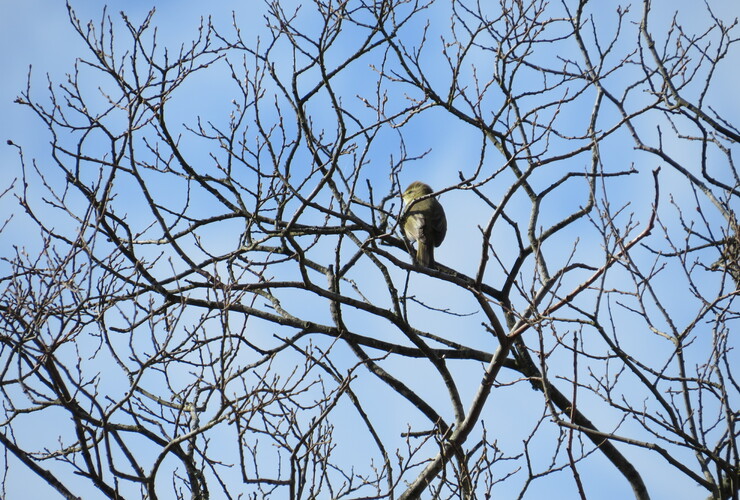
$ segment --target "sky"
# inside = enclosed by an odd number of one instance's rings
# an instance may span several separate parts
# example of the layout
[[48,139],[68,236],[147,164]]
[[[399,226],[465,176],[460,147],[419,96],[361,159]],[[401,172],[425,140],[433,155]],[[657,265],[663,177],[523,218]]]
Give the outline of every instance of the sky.
[[[41,159],[48,150],[48,137],[28,108],[14,104],[14,99],[25,87],[29,69],[29,65],[33,66],[32,79],[35,95],[45,98],[46,74],[55,82],[62,81],[73,66],[77,56],[84,48],[79,37],[69,26],[66,7],[59,1],[28,0],[23,2],[0,0],[0,44],[7,49],[0,52],[0,66],[3,70],[3,76],[0,80],[0,169],[0,192],[7,187],[8,180],[19,175],[19,163],[16,148],[5,144],[9,140],[24,147],[28,160],[37,154]],[[202,16],[213,15],[215,24],[225,26],[229,24],[233,3],[219,0],[214,2],[184,1],[171,1],[157,2],[156,23],[159,27],[162,44],[189,39]],[[115,17],[122,8],[135,22],[142,20],[152,5],[152,1],[119,1],[108,1],[108,12]],[[17,218],[4,234],[0,249],[21,241],[26,242],[33,229]],[[432,159],[440,164],[460,161],[460,142],[449,140],[435,149]],[[78,16],[83,19],[99,20],[103,2],[89,0],[80,0],[73,2]],[[667,490],[673,489],[674,498],[696,498],[696,490],[684,488],[682,484],[666,485]],[[7,198],[0,199],[0,220],[4,220],[14,209],[14,201]],[[242,6],[237,15],[244,25],[259,21]],[[440,249],[442,258],[449,259],[454,257],[453,247],[447,246]],[[464,132],[453,130],[443,131],[451,138]],[[472,264],[475,259],[460,259],[461,269],[467,264]],[[638,454],[645,466],[650,462],[647,454]],[[728,108],[738,108],[738,99],[727,103]],[[732,2],[720,2],[719,9],[726,8]],[[507,404],[515,405],[522,402],[513,399]],[[437,182],[442,183],[446,180],[440,175]],[[614,475],[610,473],[608,481],[614,481]],[[593,478],[600,478],[595,470]],[[456,228],[451,228],[453,239]],[[625,485],[619,483],[616,491]]]

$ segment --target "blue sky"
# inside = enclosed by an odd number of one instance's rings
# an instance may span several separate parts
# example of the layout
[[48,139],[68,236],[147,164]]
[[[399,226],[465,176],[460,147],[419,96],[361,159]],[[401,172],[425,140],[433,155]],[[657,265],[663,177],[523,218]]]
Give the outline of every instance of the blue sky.
[[[46,98],[46,73],[54,83],[63,81],[64,75],[72,69],[76,58],[84,48],[82,42],[69,25],[64,2],[35,0],[16,2],[4,0],[0,20],[0,44],[8,49],[0,51],[0,66],[4,72],[0,86],[0,164],[3,174],[0,178],[0,190],[5,189],[8,178],[17,176],[19,164],[16,149],[5,144],[8,139],[24,147],[28,162],[34,157],[43,162],[48,151],[48,136],[38,120],[28,109],[12,102],[25,86],[30,64],[34,67],[32,81],[34,94],[41,99]],[[217,26],[226,27],[230,22],[232,3],[220,0],[215,2],[179,1],[158,2],[155,23],[159,28],[160,42],[165,45],[175,45],[192,37],[201,17],[211,15]],[[429,157],[429,182],[437,186],[454,182],[457,169],[446,169],[446,165],[474,165],[476,155],[466,156],[467,145],[473,152],[480,141],[463,126],[451,124],[447,129],[429,132],[437,134],[419,141],[421,145],[431,142],[436,145]],[[533,402],[517,393],[522,389],[510,392],[500,391],[489,405],[492,425],[508,426],[522,418],[516,412],[496,411],[501,408],[525,407]],[[467,234],[475,234],[474,211],[455,193],[450,193],[445,199],[450,220],[472,220],[469,228],[457,224],[450,227],[449,241],[465,240]],[[611,471],[600,476],[600,466],[610,467],[598,459],[584,468],[585,481],[609,485],[609,491],[601,498],[624,498],[625,482]],[[440,248],[440,260],[454,263],[464,272],[472,273],[480,250],[474,246],[467,248],[448,244]],[[704,494],[689,483],[674,479],[663,485],[649,484],[656,491],[655,498],[695,498]],[[0,249],[3,253],[14,243],[33,243],[34,229],[19,217],[5,231]],[[120,0],[108,3],[108,11],[115,19],[122,8],[135,23],[143,19],[153,2]],[[676,474],[661,462],[655,463],[655,455],[632,449],[630,455],[639,466],[650,467],[656,474],[667,473],[666,477],[675,478]],[[73,2],[79,18],[99,21],[103,2],[86,0]],[[237,14],[241,27],[259,24],[260,19],[242,6]],[[13,199],[0,199],[0,218],[4,219],[15,207]],[[740,101],[733,99],[725,103],[728,116],[738,116]],[[728,74],[727,96],[734,90],[737,75]],[[29,485],[15,479],[10,482],[27,495]],[[638,198],[634,191],[615,193],[615,197]],[[215,91],[212,96],[214,104],[227,99]],[[731,10],[733,2],[725,1],[717,8]],[[200,100],[192,106],[208,107],[211,102]],[[684,16],[690,10],[691,2],[682,3]],[[534,407],[539,408],[539,394],[533,392]],[[550,491],[550,498],[569,498],[569,492],[557,497]],[[480,322],[479,316],[469,320],[470,326]],[[608,419],[609,415],[596,415],[595,419]],[[43,485],[39,485],[38,497],[45,491]],[[625,153],[626,161],[634,159],[633,155]],[[423,386],[423,373],[416,382]],[[394,408],[398,417],[404,411]],[[620,145],[614,144],[613,149],[618,152]],[[412,170],[414,176],[419,175],[420,170]],[[416,283],[423,290],[424,281]],[[646,192],[650,192],[649,186],[643,186]]]

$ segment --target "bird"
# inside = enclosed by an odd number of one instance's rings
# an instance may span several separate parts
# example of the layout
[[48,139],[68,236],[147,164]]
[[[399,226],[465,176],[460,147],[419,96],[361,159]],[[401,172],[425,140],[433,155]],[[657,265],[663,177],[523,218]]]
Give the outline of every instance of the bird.
[[405,210],[402,216],[402,226],[404,233],[409,240],[415,241],[417,246],[416,257],[416,262],[424,267],[431,268],[435,267],[434,254],[434,248],[440,246],[446,235],[447,223],[444,209],[437,199],[430,196],[413,204],[413,201],[433,193],[432,187],[422,182],[416,181],[410,184],[402,194],[402,199]]

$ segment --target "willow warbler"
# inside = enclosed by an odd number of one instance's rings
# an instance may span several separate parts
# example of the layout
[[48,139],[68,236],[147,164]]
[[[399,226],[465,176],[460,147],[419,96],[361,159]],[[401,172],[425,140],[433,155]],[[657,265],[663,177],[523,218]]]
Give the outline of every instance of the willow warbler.
[[415,241],[417,246],[416,261],[424,267],[434,267],[434,247],[439,247],[446,235],[447,225],[445,213],[440,203],[432,196],[412,204],[415,200],[434,192],[430,186],[416,180],[410,184],[401,196],[406,210],[402,217],[402,225],[404,233],[409,240]]

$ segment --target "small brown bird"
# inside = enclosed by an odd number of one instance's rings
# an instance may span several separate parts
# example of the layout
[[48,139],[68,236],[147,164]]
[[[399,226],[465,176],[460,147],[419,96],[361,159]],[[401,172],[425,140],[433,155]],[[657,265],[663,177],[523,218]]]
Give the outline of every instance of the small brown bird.
[[434,257],[434,248],[439,247],[446,235],[447,225],[445,213],[441,204],[433,197],[429,197],[416,203],[411,203],[417,199],[432,194],[433,190],[430,186],[416,180],[410,184],[401,196],[406,210],[402,217],[402,225],[404,233],[409,240],[415,241],[417,246],[416,261],[424,267],[433,268],[435,264]]

